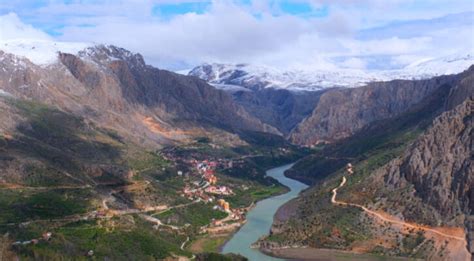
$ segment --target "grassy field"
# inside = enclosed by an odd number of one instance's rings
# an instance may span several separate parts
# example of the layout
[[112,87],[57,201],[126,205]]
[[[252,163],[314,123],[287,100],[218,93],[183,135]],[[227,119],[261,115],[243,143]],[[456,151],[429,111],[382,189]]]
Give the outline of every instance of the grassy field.
[[11,223],[17,223],[41,219],[51,219],[58,218],[70,215],[84,213],[90,209],[90,202],[94,196],[90,189],[59,190],[51,190],[39,192],[26,190],[22,191],[18,190],[0,189],[0,196],[0,224]]
[[188,224],[199,227],[210,223],[214,219],[221,219],[226,217],[227,213],[220,211],[212,209],[213,205],[212,204],[198,203],[194,204],[181,208],[176,208],[162,213],[156,216],[167,224],[182,226]]
[[194,253],[211,252],[215,252],[215,253],[219,252],[221,246],[227,241],[230,236],[231,235],[224,235],[222,236],[206,236],[198,238],[190,245],[189,250],[193,252]]

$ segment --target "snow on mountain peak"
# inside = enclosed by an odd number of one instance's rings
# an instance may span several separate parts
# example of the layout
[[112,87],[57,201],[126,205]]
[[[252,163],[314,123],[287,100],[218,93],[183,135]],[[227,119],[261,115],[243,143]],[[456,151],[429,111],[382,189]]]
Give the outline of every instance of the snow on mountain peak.
[[78,52],[78,55],[83,58],[91,59],[95,62],[99,63],[108,62],[119,60],[126,61],[132,66],[136,66],[141,67],[146,66],[142,54],[134,53],[125,49],[111,45],[105,45],[101,44],[99,45],[91,46],[84,49]]
[[454,74],[459,73],[465,70],[474,64],[474,54],[470,53],[458,53],[452,55],[420,61],[420,62],[410,64],[399,72],[403,76],[407,78],[421,78],[430,77],[449,74]]
[[144,66],[144,58],[139,54],[133,53],[125,49],[111,45],[107,45],[87,43],[65,42],[57,42],[46,40],[14,39],[16,40],[12,40],[0,41],[0,50],[14,55],[20,58],[26,58],[36,65],[45,66],[52,64],[58,61],[58,52],[74,54],[91,61],[97,63],[112,62],[110,61],[121,60],[126,61],[133,66]]
[[317,90],[332,87],[343,87],[360,86],[369,81],[380,80],[376,75],[359,70],[350,70],[350,69],[330,71],[309,71],[301,70],[285,71],[266,66],[243,64],[232,65],[226,64],[205,64],[195,68],[189,72],[189,75],[197,76],[215,85],[220,84],[238,85],[246,87],[250,89],[273,88],[280,88],[298,90]]
[[355,69],[315,70],[298,70],[284,71],[269,67],[244,64],[231,65],[227,64],[205,64],[198,66],[191,70],[188,74],[201,78],[214,85],[227,86],[225,85],[241,86],[250,89],[275,88],[297,90],[317,90],[334,87],[358,87],[374,81],[386,81],[398,79],[420,79],[429,78],[441,75],[454,74],[459,73],[467,69],[474,64],[474,54],[455,54],[449,56],[437,58],[426,59],[409,65],[402,69],[390,70],[366,71]]
[[21,57],[25,57],[33,63],[39,65],[48,65],[56,62],[58,58],[58,52],[62,52],[76,54],[81,50],[91,45],[87,43],[65,42],[57,42],[45,40],[16,39],[14,40],[10,40],[0,41],[0,50],[4,51],[4,52],[13,54]]

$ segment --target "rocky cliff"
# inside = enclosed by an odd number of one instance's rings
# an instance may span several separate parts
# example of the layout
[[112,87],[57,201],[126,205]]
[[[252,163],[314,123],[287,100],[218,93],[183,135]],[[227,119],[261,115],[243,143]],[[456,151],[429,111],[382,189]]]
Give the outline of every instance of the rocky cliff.
[[435,119],[432,126],[407,149],[402,156],[392,161],[384,167],[380,169],[376,175],[382,175],[387,187],[391,189],[398,189],[412,184],[416,191],[416,196],[420,197],[425,203],[432,206],[438,213],[437,217],[447,223],[462,214],[469,215],[474,213],[474,170],[472,148],[472,140],[474,121],[472,112],[474,105],[472,97],[453,109],[444,113]]
[[290,140],[298,144],[310,146],[320,143],[333,142],[348,137],[352,135],[365,126],[372,122],[397,116],[419,102],[435,90],[441,86],[446,85],[455,86],[466,72],[463,74],[438,77],[427,80],[417,80],[413,81],[405,80],[398,80],[387,82],[372,83],[364,87],[352,89],[338,89],[330,90],[323,94],[311,115],[298,124],[292,132],[290,136]]
[[294,127],[304,119],[309,116],[318,102],[320,97],[325,91],[311,92],[303,91],[297,92],[281,89],[266,88],[265,89],[250,91],[233,91],[231,93],[235,102],[244,107],[250,114],[263,122],[276,128],[285,136],[289,134]]

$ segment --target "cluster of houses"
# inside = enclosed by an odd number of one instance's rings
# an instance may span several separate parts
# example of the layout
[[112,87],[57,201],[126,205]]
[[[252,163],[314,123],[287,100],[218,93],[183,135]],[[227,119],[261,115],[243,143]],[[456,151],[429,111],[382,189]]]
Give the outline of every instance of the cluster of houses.
[[234,194],[232,190],[226,186],[208,186],[205,190],[205,192],[212,194],[219,195],[226,195],[226,196]]
[[[207,233],[216,234],[228,232],[232,231],[238,228],[245,223],[246,219],[245,219],[247,211],[247,208],[238,208],[234,209],[228,210],[229,216],[221,220],[213,219],[211,223],[205,226],[201,227],[201,233]],[[228,203],[224,201],[220,201],[218,205],[214,208],[221,208],[220,206],[226,207]]]
[[218,180],[215,174],[215,170],[218,165],[218,162],[205,160],[200,162],[193,160],[192,162],[197,170],[198,175],[200,176],[201,180],[190,183],[194,186],[190,186],[188,183],[184,188],[182,196],[184,196],[191,200],[199,199],[205,202],[214,202],[214,197],[219,195],[226,196],[234,194],[231,188],[224,186],[216,185]]
[[[177,171],[177,175],[183,177],[187,181],[181,195],[191,200],[198,200],[209,203],[215,204],[213,209],[226,212],[230,215],[221,220],[213,220],[213,222],[201,228],[203,232],[209,232],[230,229],[234,229],[244,223],[247,209],[232,209],[230,203],[221,197],[235,194],[230,187],[222,185],[218,185],[218,178],[216,175],[216,169],[229,169],[245,163],[245,159],[227,159],[219,158],[203,159],[198,155],[189,154],[185,157],[176,155],[171,151],[165,152],[164,157],[173,162],[180,162],[187,166],[192,166],[187,172],[182,169]],[[244,190],[249,188],[245,187]]]

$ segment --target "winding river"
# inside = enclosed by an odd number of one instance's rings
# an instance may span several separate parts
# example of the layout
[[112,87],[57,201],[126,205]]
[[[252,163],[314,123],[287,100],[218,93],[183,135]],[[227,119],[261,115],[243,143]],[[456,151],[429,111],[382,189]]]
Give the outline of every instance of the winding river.
[[250,248],[251,244],[258,240],[262,236],[268,234],[273,222],[273,217],[279,207],[288,201],[298,196],[299,192],[307,187],[307,185],[295,180],[285,177],[283,173],[294,165],[290,164],[267,170],[267,175],[276,179],[281,183],[290,188],[288,193],[266,199],[257,203],[255,207],[247,213],[247,221],[243,227],[226,243],[223,249],[222,253],[236,253],[246,257],[251,261],[281,260],[281,259],[268,256],[263,254],[257,249]]

